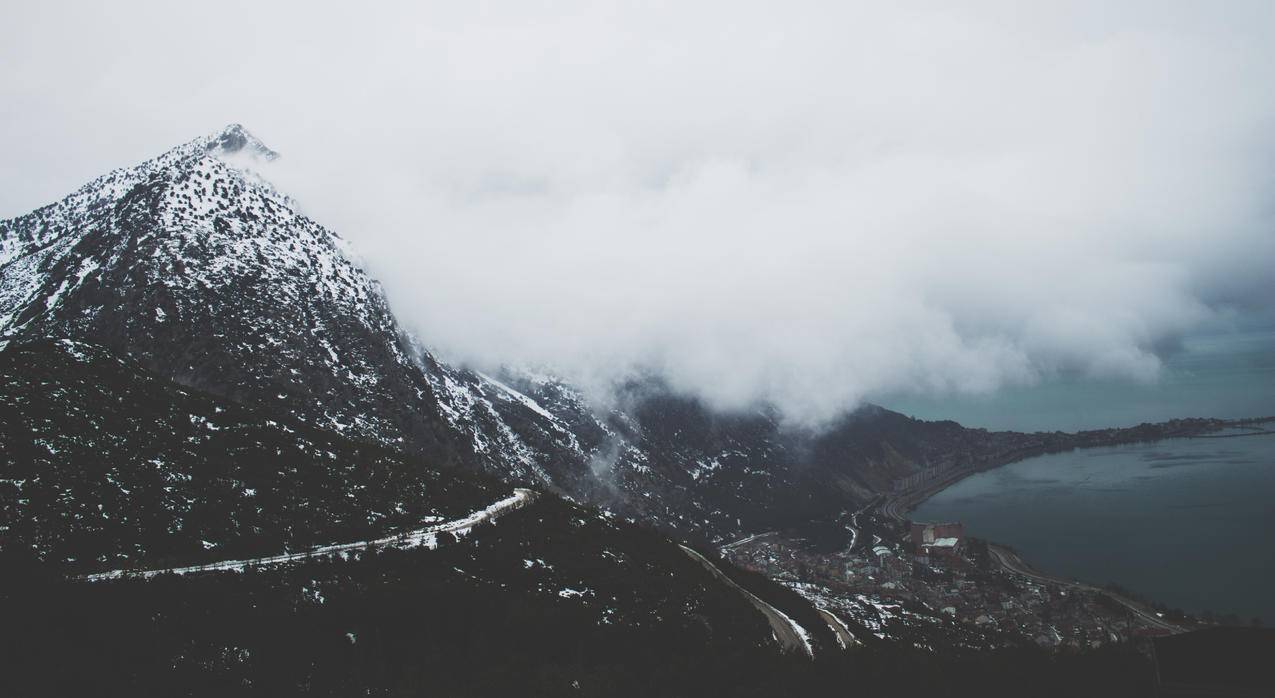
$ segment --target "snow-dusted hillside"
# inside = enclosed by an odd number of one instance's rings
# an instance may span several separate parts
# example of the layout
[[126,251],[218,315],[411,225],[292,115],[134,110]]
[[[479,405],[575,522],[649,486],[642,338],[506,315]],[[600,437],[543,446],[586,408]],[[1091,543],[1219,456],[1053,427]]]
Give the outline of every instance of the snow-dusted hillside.
[[271,555],[325,543],[367,539],[420,526],[422,522],[458,517],[508,493],[507,486],[458,468],[437,468],[396,451],[344,438],[335,433],[176,385],[97,345],[64,339],[11,344],[0,352],[0,508],[0,550],[21,549],[44,561],[79,571],[115,566],[153,565],[174,559],[185,564],[237,556]]
[[[184,144],[152,160],[99,177],[62,201],[0,224],[0,341],[64,336],[95,342],[131,355],[148,368],[187,384],[254,406],[276,409],[348,436],[375,441],[446,461],[472,461],[522,480],[547,482],[543,454],[527,445],[503,423],[488,394],[501,401],[505,391],[468,373],[445,366],[405,341],[378,285],[348,256],[345,242],[333,232],[297,212],[289,199],[241,164],[278,157],[241,127],[233,124],[222,132]],[[552,433],[553,420],[516,404]],[[557,435],[569,451],[576,450],[570,436]]]
[[441,463],[461,463],[521,483],[546,487],[652,523],[719,539],[820,512],[834,512],[863,500],[924,460],[926,448],[905,428],[884,440],[863,426],[889,412],[858,414],[824,436],[785,431],[773,413],[719,414],[664,388],[657,377],[623,386],[617,406],[599,410],[574,387],[550,377],[511,370],[492,376],[441,362],[399,328],[379,284],[361,269],[337,234],[296,211],[292,201],[253,171],[257,164],[279,157],[240,126],[234,125],[139,164],[99,177],[61,201],[0,224],[0,342],[70,337],[104,346],[180,383],[357,439],[387,445]]

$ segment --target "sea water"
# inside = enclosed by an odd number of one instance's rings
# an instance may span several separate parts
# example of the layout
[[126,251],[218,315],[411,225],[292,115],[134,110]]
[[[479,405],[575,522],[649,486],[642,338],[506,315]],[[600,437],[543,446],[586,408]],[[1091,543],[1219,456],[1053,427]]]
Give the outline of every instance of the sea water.
[[1032,565],[1045,572],[1101,584],[1113,582],[1151,600],[1188,611],[1237,615],[1244,624],[1259,616],[1267,625],[1275,624],[1275,434],[1217,438],[1174,439],[1151,443],[1078,450],[1032,458],[967,478],[927,500],[910,517],[917,521],[963,521],[968,534],[1013,546]]

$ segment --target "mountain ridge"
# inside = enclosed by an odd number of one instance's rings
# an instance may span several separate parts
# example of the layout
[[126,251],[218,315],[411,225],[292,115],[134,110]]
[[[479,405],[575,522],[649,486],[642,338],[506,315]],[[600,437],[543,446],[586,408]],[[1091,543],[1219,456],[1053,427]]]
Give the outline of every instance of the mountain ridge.
[[344,238],[296,210],[294,202],[238,159],[246,150],[266,163],[279,156],[240,125],[234,124],[136,165],[94,179],[61,201],[0,223],[0,342],[67,338],[99,344],[181,384],[255,408],[277,412],[351,438],[430,458],[439,465],[458,464],[519,484],[541,487],[665,528],[720,541],[812,515],[829,516],[857,507],[914,473],[1004,447],[987,433],[948,422],[918,422],[876,406],[864,406],[817,432],[790,429],[772,410],[721,414],[692,396],[678,394],[653,375],[617,386],[614,404],[600,409],[576,388],[552,376],[509,370],[490,375],[442,361],[400,326],[379,283],[356,262]]

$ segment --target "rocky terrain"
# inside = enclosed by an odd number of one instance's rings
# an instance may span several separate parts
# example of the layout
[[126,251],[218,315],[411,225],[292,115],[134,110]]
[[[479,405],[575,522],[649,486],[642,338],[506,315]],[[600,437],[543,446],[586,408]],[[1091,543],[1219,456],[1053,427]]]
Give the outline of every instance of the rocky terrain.
[[329,431],[181,386],[99,346],[63,339],[8,346],[0,355],[0,451],[5,458],[0,487],[0,542],[76,572],[170,560],[195,561],[290,550],[309,545],[361,538],[467,512],[508,491],[503,484]]

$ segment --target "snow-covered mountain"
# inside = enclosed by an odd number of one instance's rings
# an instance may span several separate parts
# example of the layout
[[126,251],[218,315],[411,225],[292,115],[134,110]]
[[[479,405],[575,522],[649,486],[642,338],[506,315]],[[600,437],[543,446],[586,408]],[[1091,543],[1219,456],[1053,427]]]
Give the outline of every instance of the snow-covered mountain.
[[513,371],[491,376],[440,361],[398,325],[380,286],[358,265],[343,238],[297,211],[292,201],[253,170],[279,156],[237,124],[132,167],[116,170],[88,183],[61,201],[0,224],[0,342],[66,338],[93,343],[137,360],[146,370],[255,409],[272,411],[351,438],[388,446],[441,463],[461,463],[510,480],[556,490],[659,525],[719,538],[821,513],[832,514],[868,499],[958,440],[978,437],[950,423],[923,424],[880,409],[862,410],[822,435],[784,430],[774,413],[719,414],[666,389],[656,376],[620,387],[619,407],[597,410],[580,391],[553,377]]
[[221,159],[231,153],[271,159],[276,155],[237,125],[220,133],[187,143],[145,163],[101,176],[60,202],[0,225],[0,335],[8,339],[55,335],[82,338],[132,354],[146,365],[191,386],[207,389],[247,404],[284,408],[308,421],[385,442],[438,440],[433,410],[394,414],[377,406],[431,397],[414,366],[396,342],[396,327],[378,287],[346,259],[340,237],[294,211],[288,199],[263,181]]
[[290,200],[241,164],[278,157],[238,124],[219,133],[187,143],[142,164],[101,176],[60,202],[0,224],[0,338],[73,337],[130,354],[148,368],[187,384],[253,406],[281,410],[318,426],[448,461],[476,458],[515,478],[548,480],[528,448],[512,437],[484,396],[479,378],[440,364],[405,340],[378,285],[351,259],[344,239],[296,211]]

